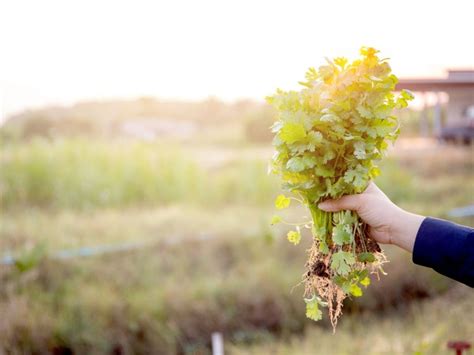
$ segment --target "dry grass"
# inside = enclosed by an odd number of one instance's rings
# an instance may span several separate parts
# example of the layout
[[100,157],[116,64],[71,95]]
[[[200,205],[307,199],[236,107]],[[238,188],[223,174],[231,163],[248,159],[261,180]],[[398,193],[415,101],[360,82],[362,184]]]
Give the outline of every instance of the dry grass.
[[350,315],[343,317],[335,335],[329,330],[315,326],[307,329],[303,336],[295,336],[288,341],[274,341],[254,346],[236,346],[228,343],[229,353],[236,355],[266,354],[283,355],[298,355],[321,354],[327,355],[388,354],[422,354],[431,355],[452,353],[446,347],[447,342],[453,340],[461,340],[474,341],[474,309],[474,300],[471,290],[467,287],[459,285],[442,296],[427,301],[414,303],[405,309],[381,315],[372,314]]

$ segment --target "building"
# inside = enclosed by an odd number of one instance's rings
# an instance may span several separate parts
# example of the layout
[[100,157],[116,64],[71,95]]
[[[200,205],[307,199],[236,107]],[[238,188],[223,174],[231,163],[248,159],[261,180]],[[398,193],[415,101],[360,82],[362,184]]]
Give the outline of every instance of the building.
[[[469,124],[467,121],[474,121],[474,70],[449,70],[447,78],[441,78],[401,79],[397,85],[397,90],[406,89],[419,92],[432,92],[437,93],[437,101],[434,112],[434,125],[437,135],[442,127],[441,122],[441,101],[439,95],[440,91],[446,93],[449,97],[446,109],[446,116],[445,127],[452,127]],[[421,122],[422,133],[427,134],[426,112],[423,112]]]

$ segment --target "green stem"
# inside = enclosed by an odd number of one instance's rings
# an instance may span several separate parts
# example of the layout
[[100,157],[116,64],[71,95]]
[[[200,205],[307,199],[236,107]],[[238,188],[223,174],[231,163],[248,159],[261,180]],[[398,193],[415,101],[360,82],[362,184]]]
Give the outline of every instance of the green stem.
[[314,225],[317,229],[324,227],[326,231],[325,241],[329,247],[333,240],[328,240],[328,236],[330,236],[332,232],[332,224],[333,212],[326,212],[320,209],[314,204],[307,204],[310,211],[312,219],[313,219]]
[[289,197],[290,199],[298,202],[302,204],[304,204],[304,201],[300,199],[293,197]]
[[299,223],[294,223],[283,221],[280,222],[283,224],[293,226],[302,226],[307,225],[313,223],[312,221],[308,221]]

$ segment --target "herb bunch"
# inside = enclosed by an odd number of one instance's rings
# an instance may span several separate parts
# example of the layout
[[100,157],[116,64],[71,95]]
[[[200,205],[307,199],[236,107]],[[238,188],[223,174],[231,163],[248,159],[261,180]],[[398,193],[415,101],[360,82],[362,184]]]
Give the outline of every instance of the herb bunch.
[[307,270],[303,276],[307,318],[320,321],[322,314],[321,307],[328,307],[329,317],[334,329],[342,312],[342,302],[348,296],[360,297],[363,293],[361,286],[367,287],[371,281],[369,274],[380,272],[385,257],[377,243],[369,237],[366,226],[354,211],[344,211],[333,213],[324,212],[317,207],[318,203],[329,198],[338,198],[344,195],[364,192],[371,179],[377,177],[380,172],[376,164],[383,156],[389,146],[399,135],[399,123],[397,117],[392,114],[392,110],[404,108],[413,97],[409,90],[394,94],[397,78],[392,72],[387,59],[379,59],[378,51],[373,48],[361,47],[359,58],[351,62],[342,57],[334,58],[318,68],[310,68],[307,72],[300,91],[278,91],[266,100],[277,109],[278,117],[271,129],[274,134],[273,144],[276,151],[271,162],[270,170],[281,177],[284,189],[292,193],[292,198],[280,194],[274,203],[278,209],[287,208],[293,199],[306,206],[311,213],[311,220],[300,223],[287,223],[279,216],[273,216],[272,224],[283,223],[297,226],[287,234],[288,240],[296,245],[300,242],[302,228],[312,229],[312,245],[308,252]]

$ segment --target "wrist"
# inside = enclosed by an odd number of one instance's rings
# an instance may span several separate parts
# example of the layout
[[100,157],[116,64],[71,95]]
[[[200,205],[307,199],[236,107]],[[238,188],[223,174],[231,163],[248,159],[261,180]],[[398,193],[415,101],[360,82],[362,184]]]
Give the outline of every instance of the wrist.
[[408,251],[408,252],[412,252],[417,234],[420,227],[425,217],[420,215],[414,214],[400,209],[397,214],[397,218],[395,218],[392,230],[391,240],[392,244],[397,246]]

